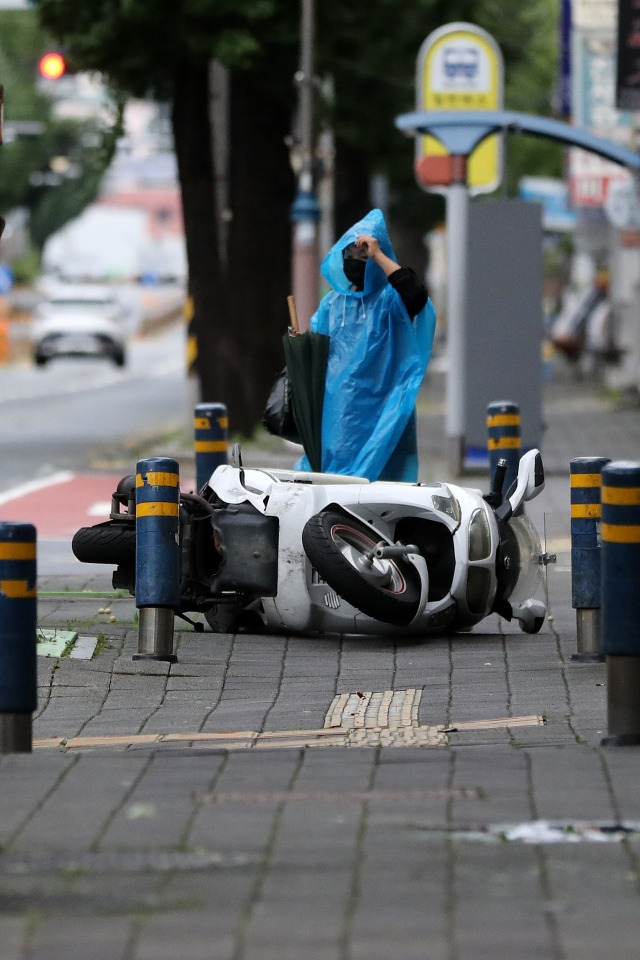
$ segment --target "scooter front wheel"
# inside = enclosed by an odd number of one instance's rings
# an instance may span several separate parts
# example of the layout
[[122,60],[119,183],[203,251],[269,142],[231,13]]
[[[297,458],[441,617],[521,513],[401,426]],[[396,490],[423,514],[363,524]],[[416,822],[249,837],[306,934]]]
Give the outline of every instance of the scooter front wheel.
[[375,548],[377,541],[372,539],[370,528],[353,518],[333,510],[324,510],[310,518],[302,531],[302,542],[307,557],[320,575],[339,596],[366,615],[378,620],[400,626],[408,625],[417,613],[420,600],[420,577],[414,565],[403,557],[372,559],[367,556]]

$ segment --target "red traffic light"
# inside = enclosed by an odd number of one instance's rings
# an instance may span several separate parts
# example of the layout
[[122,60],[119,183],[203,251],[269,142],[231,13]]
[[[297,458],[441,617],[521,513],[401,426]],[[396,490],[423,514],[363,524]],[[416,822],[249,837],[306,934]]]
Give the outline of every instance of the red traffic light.
[[53,80],[59,79],[65,72],[67,67],[66,62],[63,56],[56,52],[48,52],[42,56],[39,62],[39,71],[41,76],[46,79]]

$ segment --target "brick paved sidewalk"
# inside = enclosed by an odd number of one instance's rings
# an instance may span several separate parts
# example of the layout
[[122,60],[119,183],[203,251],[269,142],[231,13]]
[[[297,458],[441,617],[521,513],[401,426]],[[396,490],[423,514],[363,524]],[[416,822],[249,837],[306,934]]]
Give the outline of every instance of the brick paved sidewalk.
[[[39,658],[40,702],[34,725],[35,753],[0,757],[0,960],[47,960],[88,955],[94,960],[272,960],[370,960],[490,960],[636,958],[640,931],[638,749],[600,747],[606,721],[605,665],[575,662],[575,615],[570,606],[568,487],[564,455],[634,456],[636,410],[616,411],[607,399],[570,383],[556,384],[547,405],[550,474],[546,490],[528,509],[559,555],[549,578],[550,618],[534,637],[493,616],[469,633],[434,639],[213,635],[176,622],[176,665],[131,660],[138,643],[134,601],[104,594],[108,581],[98,568],[82,567],[73,582],[40,584],[39,623],[102,638],[93,659]],[[426,396],[432,410],[420,419],[425,441],[443,435],[438,399]]]

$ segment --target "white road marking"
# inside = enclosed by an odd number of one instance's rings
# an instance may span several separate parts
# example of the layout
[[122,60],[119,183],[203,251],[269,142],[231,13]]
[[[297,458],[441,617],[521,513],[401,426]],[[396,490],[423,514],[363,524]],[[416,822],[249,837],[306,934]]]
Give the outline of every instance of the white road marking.
[[37,491],[53,486],[71,481],[76,475],[70,471],[58,471],[48,476],[23,483],[16,486],[0,494],[0,505],[20,498]]
[[86,512],[88,516],[101,516],[109,515],[111,511],[111,502],[103,501],[102,502],[98,501],[89,506]]

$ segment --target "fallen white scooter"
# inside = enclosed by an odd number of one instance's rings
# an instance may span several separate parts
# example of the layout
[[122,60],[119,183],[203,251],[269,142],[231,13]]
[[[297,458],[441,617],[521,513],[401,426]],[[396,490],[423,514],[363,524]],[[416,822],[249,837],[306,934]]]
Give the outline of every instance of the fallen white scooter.
[[[522,457],[513,489],[501,495],[506,463],[496,468],[492,490],[484,497],[480,490],[444,482],[416,483],[368,482],[362,478],[281,470],[243,468],[239,448],[234,448],[234,465],[219,466],[199,494],[180,494],[181,600],[177,615],[201,611],[213,631],[226,632],[242,629],[311,633],[430,635],[468,629],[494,612],[509,620],[516,619],[524,632],[537,633],[546,615],[545,603],[535,597],[547,559],[535,528],[522,507],[544,489],[544,472],[539,451],[531,450]],[[115,492],[110,522],[79,530],[73,541],[74,554],[82,561],[119,564],[112,583],[135,594],[135,478],[123,478]]]

